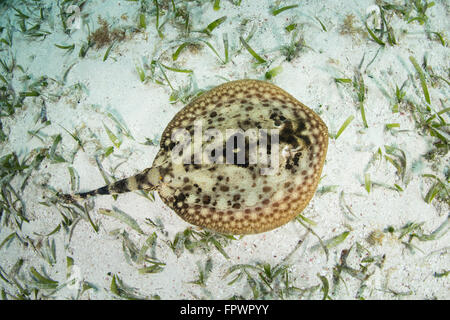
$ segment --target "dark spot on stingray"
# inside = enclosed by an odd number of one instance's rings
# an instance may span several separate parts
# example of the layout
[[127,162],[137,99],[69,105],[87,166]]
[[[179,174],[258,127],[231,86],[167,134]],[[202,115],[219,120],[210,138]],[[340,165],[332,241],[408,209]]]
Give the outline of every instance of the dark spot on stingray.
[[300,152],[299,152],[295,154],[293,158],[293,162],[295,166],[298,166],[300,157],[301,157],[302,153]]
[[102,195],[110,194],[109,193],[108,186],[104,186],[97,190],[97,194]]
[[139,187],[140,190],[144,185],[148,183],[147,173],[142,173],[137,175],[136,176],[136,182]]
[[280,143],[284,143],[289,144],[294,148],[298,147],[298,142],[295,136],[294,130],[293,129],[292,124],[290,121],[286,121],[280,133],[279,138]]
[[203,202],[203,204],[209,204],[211,201],[211,197],[209,195],[205,195],[202,200]]
[[186,196],[182,193],[181,193],[177,196],[176,197],[176,201],[179,202],[183,202],[186,198]]
[[297,123],[297,128],[295,132],[296,136],[303,140],[306,146],[310,146],[311,144],[311,142],[308,136],[302,134],[302,130],[303,132],[306,128],[305,122],[303,120],[299,120]]
[[176,143],[175,142],[171,142],[168,146],[167,149],[170,151],[174,150],[173,149],[176,145]]
[[119,193],[129,191],[128,184],[128,183],[127,179],[123,179],[114,183],[111,188],[112,191],[119,192]]
[[164,177],[169,171],[170,170],[166,167],[160,167],[159,170],[161,176]]

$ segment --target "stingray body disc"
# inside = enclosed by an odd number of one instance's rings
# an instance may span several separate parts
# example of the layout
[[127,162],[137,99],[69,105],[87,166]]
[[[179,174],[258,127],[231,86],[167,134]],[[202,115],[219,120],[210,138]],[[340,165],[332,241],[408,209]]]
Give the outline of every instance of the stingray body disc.
[[289,222],[305,208],[315,192],[325,160],[328,142],[328,129],[317,114],[280,88],[267,82],[255,80],[240,80],[225,83],[201,95],[178,112],[163,132],[159,152],[152,164],[159,169],[161,182],[157,189],[162,200],[182,218],[192,224],[219,232],[231,234],[248,234],[268,231]]

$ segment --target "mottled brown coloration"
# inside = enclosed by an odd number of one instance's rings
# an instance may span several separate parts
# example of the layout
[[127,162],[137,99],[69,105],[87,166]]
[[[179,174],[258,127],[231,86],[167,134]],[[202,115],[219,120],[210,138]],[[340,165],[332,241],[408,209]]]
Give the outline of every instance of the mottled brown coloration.
[[[67,200],[86,197],[98,194],[117,193],[140,189],[149,190],[157,190],[162,200],[182,218],[192,224],[219,232],[233,234],[248,234],[264,232],[281,226],[293,219],[307,206],[317,187],[325,159],[328,143],[328,129],[319,116],[286,92],[270,83],[254,80],[241,80],[225,83],[203,94],[178,112],[163,132],[159,150],[152,167],[135,176],[93,191],[72,196],[63,196]],[[175,164],[172,160],[172,152],[178,144],[172,140],[172,135],[176,129],[184,128],[194,136],[194,123],[197,119],[202,121],[203,130],[216,129],[225,134],[225,129],[279,129],[279,167],[274,175],[262,175],[260,169],[265,166],[259,163],[251,164],[246,157],[244,164]],[[200,155],[194,153],[193,158]]]

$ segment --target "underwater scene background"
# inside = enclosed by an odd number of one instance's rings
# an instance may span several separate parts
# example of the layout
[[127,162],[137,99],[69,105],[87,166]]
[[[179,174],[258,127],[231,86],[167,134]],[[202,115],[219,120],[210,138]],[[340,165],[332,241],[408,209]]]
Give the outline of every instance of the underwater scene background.
[[[84,0],[0,1],[0,295],[4,299],[448,299],[449,247],[449,83],[450,79],[448,38],[450,15],[448,0],[278,1]],[[103,196],[70,205],[60,200],[57,194],[87,191],[137,173],[152,165],[165,126],[189,101],[219,84],[238,79],[260,79],[276,84],[317,113],[329,129],[328,151],[318,188],[309,205],[291,223],[262,234],[239,236],[222,235],[187,224],[162,202],[157,192],[133,192],[117,196]]]

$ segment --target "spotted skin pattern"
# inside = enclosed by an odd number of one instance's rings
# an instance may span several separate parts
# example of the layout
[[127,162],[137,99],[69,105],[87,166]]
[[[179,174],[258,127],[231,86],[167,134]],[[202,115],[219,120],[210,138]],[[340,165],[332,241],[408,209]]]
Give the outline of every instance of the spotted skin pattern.
[[[265,232],[283,225],[293,219],[307,206],[317,187],[325,160],[328,143],[328,129],[320,117],[285,91],[274,85],[263,81],[253,80],[237,80],[220,85],[201,95],[178,112],[165,129],[162,135],[159,151],[151,167],[136,175],[90,192],[61,196],[69,202],[101,194],[114,194],[137,190],[156,190],[165,204],[171,208],[183,219],[191,224],[226,234],[251,234]],[[203,131],[216,128],[226,137],[226,129],[254,129],[279,130],[278,167],[274,174],[269,175],[261,174],[261,168],[267,167],[267,164],[251,163],[248,158],[251,146],[246,144],[245,162],[240,164],[214,163],[173,163],[172,156],[180,142],[172,140],[174,132],[179,129],[184,129],[195,138],[195,121],[201,122]],[[202,154],[195,153],[197,149],[193,148],[192,159],[203,156],[206,141],[201,143]],[[271,157],[270,142],[266,149],[261,149]]]

